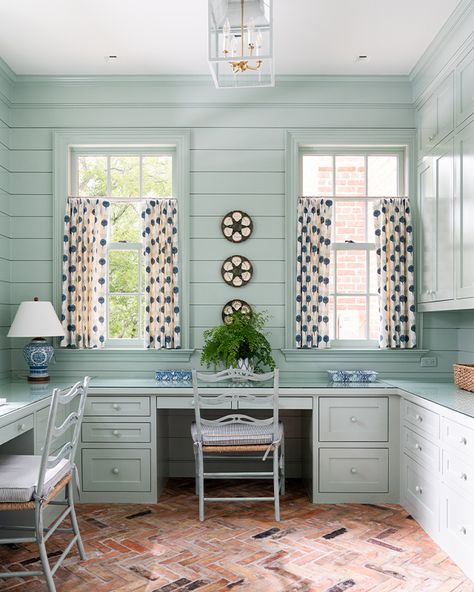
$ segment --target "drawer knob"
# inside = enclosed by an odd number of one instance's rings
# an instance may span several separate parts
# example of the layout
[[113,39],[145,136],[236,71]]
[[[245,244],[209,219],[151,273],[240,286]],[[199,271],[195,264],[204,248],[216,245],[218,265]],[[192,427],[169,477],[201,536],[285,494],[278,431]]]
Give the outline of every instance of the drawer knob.
[[117,430],[115,428],[112,432],[113,435],[115,436],[119,436],[120,434],[121,433]]
[[351,474],[355,474],[357,473],[357,469],[354,467],[353,466],[350,470]]
[[20,423],[22,424],[18,424],[18,431],[24,431],[26,427],[24,423]]
[[119,405],[115,403],[115,404],[112,405],[113,409],[117,411],[119,411],[121,409],[120,405]]
[[419,451],[423,450],[422,449],[421,445],[417,442],[415,445],[415,449]]
[[458,529],[460,534],[465,535],[467,534],[467,530],[466,527],[463,526],[459,526]]
[[459,441],[461,445],[467,445],[467,438],[463,436],[464,437],[461,437]]
[[417,485],[415,488],[415,490],[417,493],[422,494],[423,492],[423,491],[422,487]]
[[422,422],[423,421],[423,417],[419,414],[415,414],[417,415],[415,417],[418,422]]
[[431,136],[429,136],[428,141],[431,142],[433,141],[435,136],[433,135]]
[[357,417],[353,416],[350,419],[350,420],[352,423],[356,423],[357,421]]
[[460,479],[466,481],[467,481],[467,474],[463,472],[463,473],[460,474]]
[[112,470],[112,473],[116,475],[120,474],[119,473],[119,469],[116,467],[115,466]]

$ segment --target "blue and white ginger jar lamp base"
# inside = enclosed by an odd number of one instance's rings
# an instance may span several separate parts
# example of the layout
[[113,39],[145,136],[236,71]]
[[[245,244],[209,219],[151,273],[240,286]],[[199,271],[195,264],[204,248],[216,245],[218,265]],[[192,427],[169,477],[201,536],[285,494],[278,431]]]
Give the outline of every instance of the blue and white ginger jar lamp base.
[[23,354],[29,368],[28,382],[49,382],[48,366],[54,354],[54,349],[52,345],[47,342],[44,338],[35,338],[23,348]]

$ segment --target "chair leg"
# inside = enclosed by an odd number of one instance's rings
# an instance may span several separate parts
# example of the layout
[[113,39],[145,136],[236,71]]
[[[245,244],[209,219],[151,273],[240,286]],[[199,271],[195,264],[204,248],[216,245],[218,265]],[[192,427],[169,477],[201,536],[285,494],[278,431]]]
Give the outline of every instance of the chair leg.
[[285,442],[283,437],[281,442],[280,457],[280,480],[281,478],[280,487],[280,491],[282,496],[285,495]]
[[77,539],[76,543],[77,545],[80,557],[83,561],[87,559],[84,548],[80,533],[79,527],[75,510],[73,494],[74,479],[71,479],[66,487],[66,499],[69,506],[71,510],[70,514],[72,530]]
[[279,497],[280,493],[279,472],[279,446],[276,446],[273,453],[273,471],[274,493],[275,517],[275,521],[280,521],[280,501]]
[[194,451],[195,467],[195,493],[198,497],[199,493],[199,471],[198,462],[199,464],[197,448],[196,450],[196,447]]
[[204,474],[203,476],[204,470],[204,465],[203,452],[201,448],[197,452],[198,460],[198,479],[199,501],[199,519],[201,522],[204,521]]
[[40,556],[42,567],[47,584],[48,592],[56,592],[56,589],[53,578],[48,558],[44,539],[43,516],[43,507],[41,502],[36,503],[35,512],[35,524],[36,538]]

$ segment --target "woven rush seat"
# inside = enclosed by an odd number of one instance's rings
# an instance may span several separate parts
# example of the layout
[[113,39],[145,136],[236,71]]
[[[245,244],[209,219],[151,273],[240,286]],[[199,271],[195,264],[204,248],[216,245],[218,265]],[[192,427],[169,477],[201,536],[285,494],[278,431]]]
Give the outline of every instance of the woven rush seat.
[[[39,471],[41,463],[41,456],[25,455],[0,455],[0,504],[5,503],[24,503],[32,501],[37,490]],[[65,475],[71,472],[71,465],[66,459],[62,459],[56,466],[47,470],[46,472],[43,495],[47,495],[61,480]]]
[[[229,447],[248,446],[252,446],[261,445],[256,451],[264,449],[273,442],[273,424],[268,425],[240,423],[232,423],[230,424],[215,425],[209,426],[204,424],[201,429],[202,439],[203,446]],[[197,427],[194,421],[191,426],[191,433],[194,442],[198,442]],[[280,421],[279,426],[279,440],[281,440],[283,435],[283,425]]]

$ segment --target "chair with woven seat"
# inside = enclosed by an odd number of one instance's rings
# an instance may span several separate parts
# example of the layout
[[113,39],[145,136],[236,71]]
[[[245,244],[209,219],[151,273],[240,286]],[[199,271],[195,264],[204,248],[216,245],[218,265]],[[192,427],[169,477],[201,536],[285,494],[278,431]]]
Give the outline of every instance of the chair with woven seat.
[[[16,531],[34,531],[30,536],[18,537],[0,538],[0,544],[19,544],[36,542],[38,546],[42,570],[18,572],[0,572],[0,578],[39,576],[45,576],[48,592],[56,592],[53,575],[76,543],[81,559],[86,558],[81,538],[74,506],[73,489],[76,474],[75,457],[88,389],[89,376],[82,381],[75,384],[72,388],[63,390],[54,388],[50,407],[44,446],[41,455],[0,455],[0,511],[34,510],[34,526],[0,526],[0,528]],[[46,543],[54,531],[73,534],[72,538],[52,568],[49,563],[46,547]],[[44,510],[48,505],[66,507],[49,527],[44,526]],[[56,425],[57,418],[65,416],[58,412],[59,406],[69,406],[73,410],[60,425]],[[64,519],[69,516],[72,528],[58,528]],[[65,492],[64,501],[55,499],[61,491]]]
[[[196,491],[199,497],[199,520],[204,521],[204,502],[273,501],[275,508],[275,520],[280,521],[280,494],[284,494],[284,434],[283,425],[279,420],[278,398],[279,394],[279,370],[264,374],[249,374],[233,368],[214,374],[200,373],[193,369],[193,385],[195,420],[190,427],[193,441],[196,467]],[[273,497],[205,497],[204,488],[204,479],[233,479],[262,478],[273,479]],[[272,458],[273,471],[239,472],[205,472],[204,465],[205,460],[220,458],[232,459],[255,458],[257,454],[264,460]],[[233,409],[247,409],[245,406],[271,408],[271,417],[260,419],[239,413],[228,414],[216,419],[206,419],[202,417],[202,409],[223,406]],[[200,382],[213,383],[228,383],[222,386],[222,394],[203,393]],[[257,384],[271,379],[273,383],[270,395]]]

